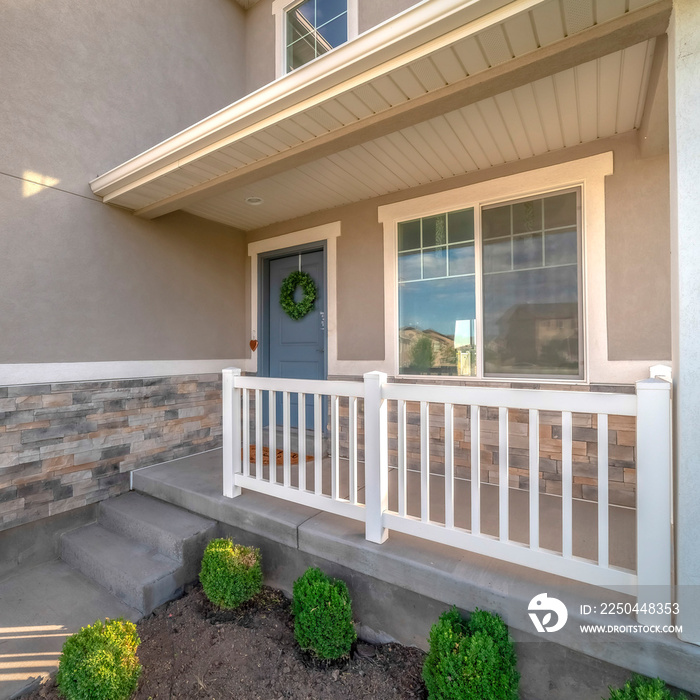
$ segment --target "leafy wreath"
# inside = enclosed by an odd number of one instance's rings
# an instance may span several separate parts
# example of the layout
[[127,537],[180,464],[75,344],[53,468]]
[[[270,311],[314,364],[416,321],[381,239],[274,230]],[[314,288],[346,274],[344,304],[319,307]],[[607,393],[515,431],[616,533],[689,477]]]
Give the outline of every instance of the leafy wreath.
[[[281,285],[280,292],[280,303],[282,308],[289,317],[294,320],[299,320],[308,314],[312,309],[317,296],[317,289],[316,285],[311,277],[308,273],[299,271],[294,271],[285,278]],[[304,293],[304,297],[298,303],[294,301],[294,294],[297,287],[301,287]]]

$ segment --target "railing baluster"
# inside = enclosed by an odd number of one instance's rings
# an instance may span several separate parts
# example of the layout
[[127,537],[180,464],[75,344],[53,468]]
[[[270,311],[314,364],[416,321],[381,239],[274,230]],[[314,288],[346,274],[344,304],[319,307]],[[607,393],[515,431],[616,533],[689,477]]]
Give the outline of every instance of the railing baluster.
[[291,483],[291,434],[290,405],[290,393],[284,390],[283,395],[283,472],[284,486],[289,487]]
[[499,411],[499,540],[504,541],[509,541],[509,476],[508,453],[508,408],[500,406]]
[[269,393],[269,419],[268,423],[269,475],[269,483],[277,483],[277,468],[276,445],[277,417],[276,419],[276,391],[272,390]]
[[423,400],[420,405],[421,457],[421,519],[424,523],[429,521],[430,486],[429,441],[429,403]]
[[314,394],[314,493],[318,495],[322,494],[322,441],[323,437],[322,422],[322,397],[318,394]]
[[531,549],[539,549],[539,412],[532,408],[529,412],[529,545]]
[[256,451],[255,460],[255,475],[256,479],[261,480],[263,476],[263,407],[262,391],[256,388],[255,393],[255,447]]
[[250,476],[250,398],[248,389],[243,389],[242,393],[243,407],[242,415],[243,443],[243,466],[245,476]]
[[407,499],[407,475],[406,448],[406,401],[399,399],[397,402],[397,418],[398,458],[397,462],[398,470],[398,512],[401,517],[406,517]]
[[445,460],[444,464],[445,478],[445,528],[454,529],[454,423],[453,421],[454,413],[452,404],[446,403],[444,407],[445,433]]
[[609,546],[608,479],[608,416],[604,414],[598,414],[598,533],[598,565],[607,568],[609,564]]
[[331,423],[330,434],[331,446],[331,498],[337,500],[339,496],[339,397],[334,395],[330,397],[331,409]]
[[297,442],[298,464],[298,487],[300,491],[306,491],[306,405],[305,394],[300,392],[298,395],[298,438]]
[[387,374],[379,372],[364,373],[365,448],[365,536],[368,541],[380,544],[388,538],[388,530],[385,526],[385,515],[388,508],[388,454],[387,401],[383,394],[386,386]]
[[348,497],[351,503],[357,504],[357,475],[358,471],[357,466],[358,459],[357,448],[357,397],[348,397],[348,458],[349,480],[349,492]]
[[572,485],[573,481],[572,466],[572,412],[562,412],[562,553],[565,558],[571,558],[573,554],[573,506]]
[[471,463],[471,532],[475,535],[479,535],[481,531],[481,518],[480,514],[481,498],[480,450],[481,435],[480,422],[480,407],[476,405],[471,405],[470,410]]

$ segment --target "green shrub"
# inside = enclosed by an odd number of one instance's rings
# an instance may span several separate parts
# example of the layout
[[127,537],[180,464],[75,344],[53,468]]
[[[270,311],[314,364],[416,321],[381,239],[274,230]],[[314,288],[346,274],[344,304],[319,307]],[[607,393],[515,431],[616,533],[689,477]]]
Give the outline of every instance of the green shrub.
[[650,679],[636,674],[632,679],[627,682],[623,688],[614,690],[611,686],[609,700],[675,700],[686,700],[683,694],[677,695],[673,695],[666,685],[660,678]]
[[468,622],[464,621],[455,607],[441,615],[437,623],[432,627],[429,638],[430,648],[423,667],[423,678],[427,687],[429,700],[517,700],[519,675],[516,669],[516,659],[512,641],[506,626],[499,616],[485,611],[475,610]]
[[321,659],[337,659],[348,655],[356,637],[352,619],[351,603],[346,584],[340,580],[330,578],[318,568],[309,568],[293,585],[293,608],[295,637],[302,649],[310,651]]
[[136,688],[142,668],[139,663],[136,652],[140,640],[137,634],[135,624],[120,618],[114,620],[98,621],[67,638],[63,646],[56,679],[60,695],[70,700],[127,700]]
[[234,609],[257,594],[261,590],[262,584],[261,557],[258,549],[232,543],[232,539],[213,539],[208,544],[204,552],[200,574],[200,578],[205,594],[212,603],[224,609]]

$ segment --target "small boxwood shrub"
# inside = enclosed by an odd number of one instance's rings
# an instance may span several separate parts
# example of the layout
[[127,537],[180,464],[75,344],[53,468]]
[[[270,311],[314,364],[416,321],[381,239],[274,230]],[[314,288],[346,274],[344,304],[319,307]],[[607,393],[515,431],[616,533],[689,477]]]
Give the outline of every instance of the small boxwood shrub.
[[519,675],[516,669],[515,651],[506,626],[499,616],[485,611],[475,610],[468,621],[464,621],[455,607],[441,615],[437,623],[432,627],[429,638],[430,648],[423,667],[423,676],[430,700],[517,700]]
[[356,637],[352,619],[351,603],[347,587],[343,581],[330,578],[318,568],[310,568],[293,584],[293,608],[295,637],[302,649],[310,651],[320,659],[337,659],[348,656]]
[[682,694],[676,695],[672,694],[664,682],[659,678],[651,679],[638,675],[634,675],[632,679],[627,682],[623,688],[614,690],[611,686],[609,700],[685,700],[686,696]]
[[261,556],[258,549],[233,543],[231,539],[211,539],[204,552],[200,574],[200,580],[207,598],[215,605],[224,609],[234,609],[260,592],[262,585]]
[[127,700],[133,693],[136,688],[142,668],[139,663],[136,652],[140,640],[137,634],[135,624],[120,618],[114,620],[98,621],[67,638],[63,646],[57,674],[56,682],[60,695],[70,700]]

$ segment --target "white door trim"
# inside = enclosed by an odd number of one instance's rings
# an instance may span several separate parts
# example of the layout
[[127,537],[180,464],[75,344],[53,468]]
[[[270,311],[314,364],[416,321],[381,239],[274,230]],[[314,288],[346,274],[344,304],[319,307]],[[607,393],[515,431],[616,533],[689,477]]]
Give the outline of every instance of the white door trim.
[[[337,286],[336,282],[337,256],[336,240],[341,234],[341,223],[338,221],[254,242],[248,244],[248,254],[250,258],[251,299],[250,314],[250,338],[258,340],[259,289],[258,284],[259,254],[312,243],[325,243],[326,248],[327,322],[327,344],[328,348],[327,371],[329,375],[342,374],[337,358]],[[257,373],[258,364],[256,351],[252,357],[244,361],[243,368],[246,372]]]

